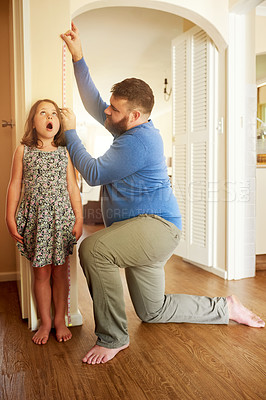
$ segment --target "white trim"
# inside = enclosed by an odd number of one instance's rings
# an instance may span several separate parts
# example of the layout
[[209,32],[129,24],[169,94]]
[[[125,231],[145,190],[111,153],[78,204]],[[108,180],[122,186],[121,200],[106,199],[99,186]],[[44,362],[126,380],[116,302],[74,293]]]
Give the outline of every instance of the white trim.
[[243,14],[249,13],[251,11],[255,8],[259,6],[260,3],[262,3],[262,0],[238,0],[230,9],[229,11],[230,13]]
[[264,78],[263,78],[259,80],[257,80],[256,85],[257,83],[257,88],[261,87],[266,85],[266,77]]
[[[83,323],[83,319],[81,314],[79,310],[78,309],[76,313],[72,313],[70,314],[71,320],[71,325],[72,326],[68,325],[68,317],[66,314],[65,318],[65,322],[66,326],[70,327],[75,326],[81,326]],[[28,328],[32,330],[30,331],[36,331],[39,327],[40,323],[40,319],[34,319],[34,321],[31,321],[31,324],[28,323]],[[52,326],[54,326],[53,324]]]
[[[219,63],[218,58],[218,51],[215,49],[213,49],[214,54],[213,55],[213,83],[214,87],[213,98],[213,123],[212,125],[215,132],[213,136],[212,150],[211,152],[212,156],[213,174],[213,195],[212,200],[210,199],[208,194],[208,201],[212,201],[213,201],[213,205],[212,212],[213,212],[212,219],[213,219],[212,226],[212,233],[211,235],[213,239],[210,244],[212,247],[212,265],[214,269],[217,269],[218,259],[218,204],[219,200],[218,195],[218,163],[215,161],[218,160],[218,137],[219,133],[218,126],[219,123],[218,118],[218,98],[219,94],[218,79],[218,67]],[[208,145],[211,146],[211,143]]]
[[[83,319],[81,314],[79,310],[78,309],[76,313],[72,313],[70,314],[71,318],[71,326],[79,326],[83,324]],[[68,317],[66,314],[65,318],[66,326],[68,326]]]
[[[235,202],[229,200],[230,188],[230,184],[235,181],[235,167],[234,158],[236,150],[236,144],[234,139],[229,137],[230,132],[235,132],[235,118],[236,98],[235,100],[236,92],[236,88],[234,87],[235,77],[236,74],[234,60],[235,46],[235,42],[233,39],[228,47],[228,77],[227,81],[228,91],[228,107],[227,128],[228,138],[226,142],[227,144],[227,151],[226,149],[227,157],[227,186],[226,191],[229,187],[229,194],[227,194],[227,232],[226,236],[227,246],[227,265],[228,279],[234,279],[234,272],[235,258],[234,254],[235,250],[235,240],[236,236],[235,231]],[[229,14],[229,40],[235,36],[235,14]]]
[[194,262],[190,261],[192,260],[188,260],[184,258],[182,260],[188,263],[196,266],[204,270],[220,277],[224,279],[227,279],[227,271],[220,269],[221,268],[210,267]]
[[1,272],[0,275],[0,282],[17,281],[18,277],[18,276],[17,272]]
[[[266,16],[266,6],[264,5],[260,5],[256,7],[256,15],[259,16]],[[263,3],[265,3],[264,1]]]
[[[227,183],[228,187],[227,196],[227,265],[228,279],[241,279],[255,276],[255,197],[256,161],[256,89],[255,78],[247,67],[253,54],[252,40],[246,40],[246,38],[253,39],[252,30],[253,14],[245,15],[229,14],[229,23],[228,72],[227,119],[228,123],[227,130]],[[254,77],[254,84],[250,83]]]
[[[174,14],[191,21],[192,22],[206,32],[208,36],[212,39],[219,51],[223,51],[227,48],[228,34],[228,30],[219,30],[212,21],[207,19],[206,17],[196,10],[190,8],[187,4],[185,0],[179,4],[175,4],[171,1],[165,0],[161,1],[155,0],[123,0],[123,2],[120,0],[87,0],[87,3],[78,8],[74,8],[75,2],[72,0],[72,19],[83,13],[96,9],[108,7],[137,7],[158,10]],[[223,19],[227,29],[228,26],[227,19]]]

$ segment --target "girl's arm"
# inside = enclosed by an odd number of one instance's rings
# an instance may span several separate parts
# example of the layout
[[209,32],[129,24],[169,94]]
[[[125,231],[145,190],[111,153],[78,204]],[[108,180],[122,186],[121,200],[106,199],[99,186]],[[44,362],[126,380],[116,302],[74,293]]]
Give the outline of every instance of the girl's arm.
[[12,237],[18,242],[23,243],[23,237],[19,234],[17,230],[17,226],[15,217],[21,194],[22,181],[23,173],[23,159],[24,147],[23,145],[19,145],[14,154],[11,172],[11,176],[9,184],[7,193],[6,212],[6,221],[8,229]]
[[67,152],[68,156],[67,179],[67,185],[70,198],[71,205],[76,219],[73,229],[72,233],[75,235],[77,241],[81,236],[82,234],[83,224],[83,215],[80,191],[78,187],[74,168],[69,155]]

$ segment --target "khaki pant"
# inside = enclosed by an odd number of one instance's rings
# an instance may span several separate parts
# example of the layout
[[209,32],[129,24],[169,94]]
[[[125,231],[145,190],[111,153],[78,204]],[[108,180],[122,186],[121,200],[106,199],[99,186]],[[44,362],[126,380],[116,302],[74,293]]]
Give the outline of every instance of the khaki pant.
[[125,268],[127,282],[131,298],[137,314],[142,321],[152,323],[186,322],[195,323],[227,324],[229,320],[226,298],[212,298],[192,295],[176,294],[165,295],[165,281],[164,266],[178,244],[181,233],[175,225],[155,215],[145,215],[115,223],[109,227],[97,232],[83,241],[79,250],[81,265],[87,280],[93,303],[97,340],[98,345],[108,348],[118,348],[129,342],[122,285],[119,268]]

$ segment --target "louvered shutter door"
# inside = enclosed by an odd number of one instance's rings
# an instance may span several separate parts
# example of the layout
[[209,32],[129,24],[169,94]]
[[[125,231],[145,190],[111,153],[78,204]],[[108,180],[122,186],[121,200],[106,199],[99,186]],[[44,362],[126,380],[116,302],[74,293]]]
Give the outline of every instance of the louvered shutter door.
[[188,86],[186,81],[188,65],[187,50],[187,40],[186,36],[183,40],[177,39],[173,41],[172,52],[173,84],[173,169],[173,187],[174,193],[177,199],[182,217],[182,234],[180,242],[176,252],[180,256],[186,258],[187,256],[187,180],[188,176],[187,165],[187,141],[188,123],[187,116]]
[[192,35],[191,42],[191,131],[189,136],[190,158],[190,184],[191,188],[190,197],[190,214],[189,223],[190,227],[189,260],[205,265],[210,266],[212,261],[208,255],[209,251],[208,247],[209,209],[210,205],[208,201],[209,163],[209,127],[208,118],[209,114],[208,59],[209,40],[207,34],[201,30]]
[[[209,161],[211,149],[209,145],[211,137],[214,134],[210,114],[211,104],[210,87],[209,83],[211,75],[209,59],[209,53],[212,45],[206,33],[196,27],[182,35],[173,41],[173,91],[174,95],[173,102],[173,130],[174,134],[173,157],[173,183],[181,211],[183,223],[183,232],[182,240],[175,253],[189,260],[202,265],[211,266],[212,262],[212,250],[211,239],[213,218],[212,213],[212,205],[208,200],[208,184],[211,180],[211,166]],[[176,109],[183,100],[183,124],[181,128],[178,124],[180,112]],[[185,42],[187,51],[177,51],[178,47],[183,47]],[[179,186],[184,194],[180,199]],[[187,67],[182,69],[179,65],[184,65]],[[182,85],[186,86],[185,90]],[[181,82],[182,72],[183,77]]]

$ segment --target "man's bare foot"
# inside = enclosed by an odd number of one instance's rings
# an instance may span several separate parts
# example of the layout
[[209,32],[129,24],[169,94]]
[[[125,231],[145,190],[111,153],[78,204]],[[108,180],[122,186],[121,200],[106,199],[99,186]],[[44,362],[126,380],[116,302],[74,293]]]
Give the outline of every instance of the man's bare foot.
[[265,322],[259,317],[251,311],[242,305],[242,304],[236,296],[232,295],[227,297],[227,301],[229,313],[229,319],[230,319],[237,322],[241,324],[244,324],[252,327],[256,327],[260,328],[265,326]]
[[65,323],[61,323],[63,324],[55,324],[56,336],[57,341],[60,342],[65,342],[71,339],[72,338],[72,334],[68,328],[66,327]]
[[105,363],[109,361],[116,356],[117,353],[126,348],[130,345],[128,344],[121,347],[113,349],[111,349],[96,345],[92,347],[82,360],[84,363],[91,364],[96,364]]
[[49,335],[51,328],[50,326],[41,325],[37,332],[36,332],[32,338],[32,341],[36,344],[46,344],[49,338]]

